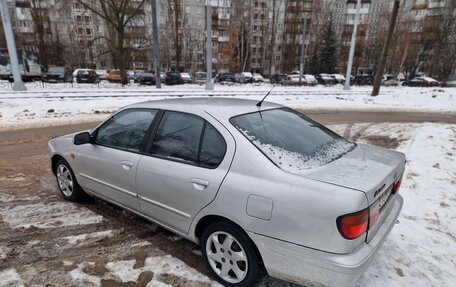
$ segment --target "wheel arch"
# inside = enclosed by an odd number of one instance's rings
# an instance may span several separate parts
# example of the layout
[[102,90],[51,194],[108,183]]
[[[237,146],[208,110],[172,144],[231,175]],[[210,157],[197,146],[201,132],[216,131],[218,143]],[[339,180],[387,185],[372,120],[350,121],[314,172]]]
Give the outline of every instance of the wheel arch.
[[218,215],[206,215],[200,219],[196,225],[194,233],[195,238],[197,239],[199,244],[201,242],[201,238],[204,232],[205,228],[206,228],[211,224],[215,222],[221,221],[226,222],[232,224],[238,228],[241,231],[250,239],[258,254],[261,261],[261,264],[263,264],[263,260],[258,248],[254,242],[250,237],[243,227],[238,224],[232,220],[228,218]]
[[56,154],[52,156],[51,161],[51,166],[52,172],[55,176],[56,174],[57,163],[61,160],[65,160],[66,162],[66,159],[62,156],[58,154]]

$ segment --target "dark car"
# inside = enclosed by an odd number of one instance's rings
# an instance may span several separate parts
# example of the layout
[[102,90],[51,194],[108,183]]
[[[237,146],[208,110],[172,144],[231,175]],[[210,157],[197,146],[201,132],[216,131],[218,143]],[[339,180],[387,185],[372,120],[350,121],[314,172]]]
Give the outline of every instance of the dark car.
[[222,83],[232,83],[236,82],[235,75],[234,73],[219,73],[217,76],[217,82]]
[[81,70],[77,72],[76,78],[76,82],[79,83],[98,83],[100,82],[100,78],[99,77],[95,72],[94,70]]
[[419,87],[434,87],[439,85],[438,81],[432,78],[428,77],[417,77],[410,80],[405,81],[402,86]]
[[287,80],[287,75],[285,74],[275,74],[270,78],[270,82],[273,84],[282,84],[284,80]]
[[356,75],[351,81],[352,84],[357,85],[373,85],[374,80],[374,76],[372,75]]
[[317,79],[318,84],[325,85],[334,85],[338,83],[338,82],[332,75],[328,74],[317,74],[316,76],[315,74],[316,81]]
[[168,85],[179,85],[184,83],[181,74],[178,72],[167,72],[166,75],[165,80],[165,84]]
[[72,83],[73,81],[72,71],[69,68],[65,67],[50,67],[46,73],[43,78],[43,82],[52,83]]
[[248,82],[249,81],[247,77],[244,74],[240,73],[235,73],[234,76],[234,82],[236,83],[243,84]]
[[156,76],[154,73],[150,72],[144,72],[138,77],[138,81],[139,85],[155,85],[156,83]]

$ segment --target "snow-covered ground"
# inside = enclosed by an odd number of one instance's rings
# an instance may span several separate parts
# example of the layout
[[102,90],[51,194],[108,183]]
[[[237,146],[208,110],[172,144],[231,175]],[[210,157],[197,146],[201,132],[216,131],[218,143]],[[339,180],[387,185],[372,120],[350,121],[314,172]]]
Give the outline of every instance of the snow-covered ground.
[[[356,287],[436,286],[453,286],[456,281],[456,189],[456,125],[438,124],[378,124],[367,123],[363,124],[329,126],[334,130],[348,137],[359,141],[373,144],[380,143],[407,154],[407,166],[400,194],[404,197],[405,203],[398,221],[381,250],[357,283]],[[89,261],[76,264],[70,258],[62,263],[67,271],[43,270],[38,272],[47,272],[49,280],[64,282],[70,282],[74,285],[101,286],[101,282],[127,282],[137,284],[149,274],[154,274],[153,278],[146,286],[168,287],[172,286],[167,283],[170,277],[181,286],[221,286],[178,259],[161,251],[145,259],[144,264],[138,267],[136,260],[113,260],[104,265],[105,274],[95,275],[87,271],[94,267],[95,262]],[[32,224],[39,229],[47,229],[52,226],[68,226],[69,222],[68,218],[77,218],[81,228],[106,220],[84,207],[66,203],[59,204],[30,204],[19,207],[11,206],[0,211],[1,219],[13,229],[22,228]],[[56,238],[45,246],[53,246],[61,250],[84,247],[118,236],[119,230],[106,230]],[[22,269],[11,268],[0,271],[0,286],[25,286],[38,279],[36,269],[27,269],[24,265]],[[287,283],[269,279],[261,286],[287,287]],[[127,248],[150,248],[150,243],[144,240],[140,240]],[[18,200],[11,195],[0,194],[0,202],[10,203]],[[0,243],[0,259],[5,258],[10,251],[9,247]],[[40,242],[36,240],[22,243],[28,248],[40,248]],[[49,210],[54,210],[53,215],[49,218]],[[12,182],[15,178],[3,178]],[[40,221],[40,214],[44,215]]]
[[[209,92],[204,90],[204,86],[193,85],[165,86],[160,90],[153,87],[141,87],[134,85],[123,87],[115,84],[103,83],[99,85],[76,85],[72,87],[67,84],[55,84],[42,87],[40,83],[29,83],[27,92],[12,92],[7,83],[0,83],[0,130],[22,127],[65,124],[88,121],[100,120],[119,108],[126,105],[143,101],[177,97],[223,96],[228,97],[238,97],[259,100],[272,88],[270,84],[254,85],[240,85],[226,86],[216,85],[215,90]],[[331,87],[318,86],[314,87],[275,87],[267,100],[296,108],[313,109],[356,110],[373,110],[380,111],[385,110],[451,113],[456,112],[456,88],[431,88],[383,87],[379,96],[375,97],[370,97],[371,87],[352,87],[352,91],[343,91],[343,87],[339,85]]]

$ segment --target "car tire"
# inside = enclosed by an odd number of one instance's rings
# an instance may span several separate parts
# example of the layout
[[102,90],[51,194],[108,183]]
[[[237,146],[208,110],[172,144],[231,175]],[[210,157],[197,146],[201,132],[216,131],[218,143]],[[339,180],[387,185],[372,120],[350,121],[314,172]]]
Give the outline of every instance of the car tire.
[[243,231],[235,225],[231,223],[223,221],[218,221],[209,225],[204,231],[201,238],[200,243],[203,258],[211,274],[217,281],[225,286],[234,287],[247,287],[256,286],[266,274],[261,260],[261,257],[254,244],[244,231]]
[[86,198],[86,194],[77,182],[76,178],[73,171],[67,161],[62,159],[57,162],[55,170],[55,174],[57,182],[58,187],[61,193],[66,200],[74,202],[80,202]]

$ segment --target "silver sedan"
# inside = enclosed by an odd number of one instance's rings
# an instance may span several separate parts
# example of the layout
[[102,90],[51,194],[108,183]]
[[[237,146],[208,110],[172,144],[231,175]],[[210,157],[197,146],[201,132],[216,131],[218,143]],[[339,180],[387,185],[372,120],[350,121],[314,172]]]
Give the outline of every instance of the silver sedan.
[[403,200],[398,193],[405,165],[405,157],[402,153],[349,141],[300,113],[280,105],[265,102],[260,105],[251,100],[195,98],[144,102],[122,108],[93,130],[55,138],[49,141],[49,160],[64,198],[71,201],[80,201],[88,194],[113,203],[154,222],[200,245],[204,259],[213,277],[226,286],[254,286],[265,274],[299,284],[325,286],[350,286],[356,281],[368,265],[390,232],[402,208]]

